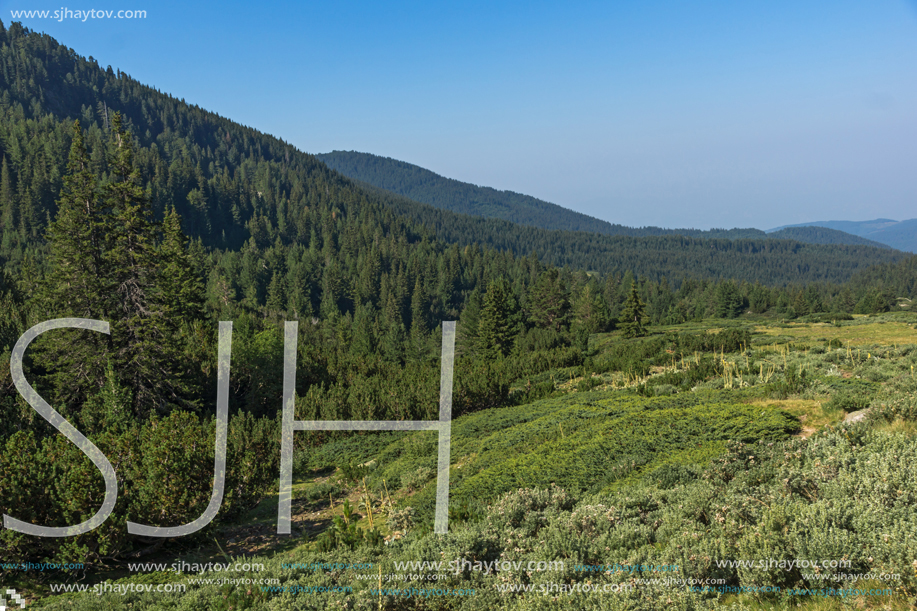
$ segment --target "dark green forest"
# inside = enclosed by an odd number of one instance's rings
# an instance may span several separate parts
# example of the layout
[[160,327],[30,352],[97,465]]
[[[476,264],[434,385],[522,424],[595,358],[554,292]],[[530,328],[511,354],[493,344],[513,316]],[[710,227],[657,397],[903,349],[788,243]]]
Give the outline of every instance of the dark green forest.
[[774,233],[787,229],[795,229],[809,227],[820,229],[831,229],[873,240],[878,241],[900,250],[913,253],[917,252],[917,219],[911,219],[899,221],[881,218],[865,221],[819,221],[798,225],[791,225],[777,228]]
[[[658,228],[635,229],[597,219],[527,195],[478,186],[447,178],[415,165],[385,157],[353,151],[334,151],[316,156],[333,169],[351,178],[438,208],[469,215],[500,219],[520,224],[550,229],[591,232],[609,235],[626,235],[635,236],[660,235],[666,231]],[[742,234],[722,237],[749,237],[753,234]]]
[[761,230],[750,228],[700,230],[694,229],[665,229],[654,226],[635,228],[600,220],[530,196],[478,186],[447,178],[415,165],[385,157],[351,151],[336,151],[316,156],[331,168],[359,182],[446,210],[474,216],[505,220],[513,223],[546,229],[562,229],[567,231],[590,232],[613,236],[645,237],[674,235],[697,238],[736,239],[787,239],[810,244],[836,244],[859,245],[888,248],[885,244],[840,231],[821,227],[794,227],[768,234]]
[[[48,525],[69,524],[93,512],[103,492],[94,467],[38,417],[15,390],[8,365],[12,346],[28,327],[51,318],[78,317],[111,321],[110,336],[72,330],[50,332],[35,342],[26,355],[26,376],[51,405],[95,441],[116,468],[122,492],[114,515],[104,527],[71,540],[33,539],[9,530],[0,531],[0,554],[9,560],[47,558],[96,562],[132,553],[145,544],[125,534],[126,519],[154,525],[180,525],[197,516],[208,501],[213,478],[206,454],[213,447],[217,321],[234,321],[228,490],[220,519],[229,519],[255,503],[276,479],[284,320],[300,320],[296,413],[299,419],[401,420],[435,418],[439,388],[440,321],[459,320],[453,415],[525,403],[541,392],[525,381],[544,371],[586,363],[590,334],[621,328],[638,337],[654,324],[754,314],[785,318],[887,311],[917,292],[917,257],[869,246],[819,245],[772,239],[711,239],[676,235],[633,237],[543,229],[449,212],[357,184],[291,145],[174,98],[14,23],[0,29],[0,401],[0,509],[22,520]],[[297,443],[322,445],[336,434],[315,432],[297,437]],[[161,459],[173,450],[183,456],[178,463]]]
[[807,227],[791,227],[765,234],[766,236],[776,239],[787,239],[816,244],[834,244],[865,245],[880,248],[892,248],[885,244],[838,230],[822,227],[811,226]]

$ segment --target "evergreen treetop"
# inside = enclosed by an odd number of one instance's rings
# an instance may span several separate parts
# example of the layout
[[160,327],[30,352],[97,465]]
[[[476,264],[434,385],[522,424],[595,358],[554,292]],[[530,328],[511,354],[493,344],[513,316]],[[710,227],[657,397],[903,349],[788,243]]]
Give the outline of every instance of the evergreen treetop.
[[645,310],[646,307],[639,295],[636,282],[632,282],[630,292],[621,315],[619,325],[623,337],[628,338],[641,337],[647,334],[644,326],[647,321]]

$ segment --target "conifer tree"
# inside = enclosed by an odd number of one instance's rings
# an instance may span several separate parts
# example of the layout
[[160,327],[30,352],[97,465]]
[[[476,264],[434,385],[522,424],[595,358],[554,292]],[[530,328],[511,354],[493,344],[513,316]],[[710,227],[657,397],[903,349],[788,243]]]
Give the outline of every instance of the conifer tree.
[[195,253],[192,245],[182,230],[182,220],[173,207],[166,214],[162,223],[160,240],[156,251],[155,296],[152,305],[158,313],[158,333],[162,338],[162,364],[169,372],[166,389],[171,402],[192,409],[197,409],[201,402],[203,378],[200,369],[196,372],[185,365],[188,354],[200,353],[200,334],[215,340],[216,330],[214,325],[208,324],[203,301],[205,290],[199,263],[200,253]]
[[805,297],[804,291],[796,288],[792,303],[792,306],[795,316],[803,316],[809,313],[809,305]]
[[734,281],[724,281],[719,284],[716,290],[715,316],[722,318],[735,318],[740,314],[743,308],[743,300],[738,288]]
[[113,285],[117,301],[112,328],[113,362],[119,375],[133,394],[135,414],[142,417],[154,410],[164,410],[167,400],[177,400],[176,373],[168,367],[166,320],[164,304],[158,302],[158,255],[156,247],[156,232],[147,195],[141,187],[139,170],[134,167],[132,135],[124,128],[121,113],[113,113],[111,119],[111,136],[109,158],[109,181],[103,187],[104,203],[110,216],[107,225],[107,248],[104,254],[104,274]]
[[341,314],[338,306],[338,302],[340,291],[340,274],[336,260],[332,260],[327,262],[324,268],[322,278],[322,287],[320,307],[320,315],[323,320],[333,320]]
[[477,354],[487,360],[493,360],[508,355],[512,346],[513,336],[509,319],[509,308],[506,288],[501,280],[490,284],[484,298],[478,322],[477,335]]
[[[110,320],[114,307],[114,287],[106,270],[104,255],[106,249],[104,221],[100,208],[97,180],[91,168],[79,122],[74,122],[72,128],[73,138],[56,217],[49,227],[46,235],[50,246],[49,266],[40,290],[42,298],[38,301],[49,311],[42,312],[42,319],[69,317]],[[109,338],[97,333],[61,330],[43,336],[38,345],[49,371],[55,402],[66,410],[75,409],[104,382],[102,375],[107,365],[106,354]]]
[[356,307],[353,322],[353,333],[352,340],[349,347],[352,354],[361,358],[370,358],[375,351],[376,346],[375,335],[373,327],[373,321],[375,317],[375,313],[372,304],[362,304]]
[[632,280],[630,293],[624,306],[619,325],[623,337],[628,338],[641,337],[647,334],[644,325],[646,323],[645,306],[638,293],[636,282]]
[[390,323],[388,329],[383,337],[380,347],[385,360],[392,363],[401,364],[404,362],[404,348],[407,336],[402,322],[399,320]]
[[817,313],[825,311],[824,303],[817,289],[814,285],[809,285],[805,292],[805,297],[808,313]]
[[583,288],[577,304],[576,313],[577,322],[584,327],[591,333],[595,333],[605,331],[608,326],[610,316],[606,302],[601,292],[597,291],[595,286],[591,283],[587,283]]
[[13,190],[12,179],[7,158],[4,154],[2,161],[2,166],[0,166],[0,226],[4,235],[11,233],[14,226],[16,217],[15,202],[13,198]]
[[284,281],[282,276],[279,271],[275,271],[268,286],[266,306],[268,311],[272,313],[283,313],[285,309]]
[[114,288],[104,279],[105,225],[100,209],[96,177],[91,170],[79,122],[73,122],[73,138],[63,190],[58,201],[58,214],[49,227],[47,237],[51,247],[51,266],[46,279],[44,296],[60,315],[89,318],[97,318],[109,315],[112,304],[110,291]]
[[417,333],[425,333],[427,329],[426,304],[427,306],[426,292],[419,276],[416,279],[411,301],[411,325],[412,335],[415,335],[415,328]]
[[749,306],[752,311],[756,313],[763,313],[769,308],[769,293],[767,289],[756,282],[749,292]]
[[473,350],[477,343],[477,336],[481,310],[481,292],[478,286],[475,287],[465,300],[465,306],[461,313],[458,328],[457,344],[460,350]]
[[190,249],[189,240],[183,232],[181,218],[173,206],[166,214],[162,223],[162,236],[158,251],[159,267],[159,300],[167,309],[169,318],[178,326],[184,323],[204,317],[202,298],[204,290],[197,263]]
[[[142,188],[139,170],[135,167],[132,136],[124,127],[121,115],[114,112],[111,117],[111,139],[109,145],[108,181],[100,187],[94,224],[98,272],[93,280],[105,306],[96,317],[108,320],[111,326],[107,352],[99,356],[109,360],[119,382],[131,394],[133,415],[143,418],[154,411],[165,412],[170,404],[192,406],[196,401],[195,390],[188,386],[186,369],[182,357],[181,331],[183,322],[203,317],[200,299],[203,292],[197,272],[187,248],[187,240],[181,231],[179,216],[173,211],[167,214],[160,242],[158,234],[160,229],[153,220],[148,193]],[[87,191],[91,173],[90,165],[84,159],[77,174],[71,169],[66,180]],[[66,247],[68,240],[57,231],[52,241]],[[88,250],[79,255],[86,259]]]
[[557,269],[550,269],[540,275],[537,283],[531,288],[528,302],[530,313],[529,318],[536,326],[560,331],[568,324],[571,307],[568,292]]

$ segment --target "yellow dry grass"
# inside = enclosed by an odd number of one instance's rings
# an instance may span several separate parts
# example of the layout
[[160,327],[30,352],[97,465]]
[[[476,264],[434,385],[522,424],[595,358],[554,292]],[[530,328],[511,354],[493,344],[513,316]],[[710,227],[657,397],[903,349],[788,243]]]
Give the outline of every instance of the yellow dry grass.
[[788,327],[774,327],[762,326],[756,327],[756,331],[763,334],[773,336],[786,336],[794,338],[796,342],[811,343],[820,343],[834,339],[840,340],[844,346],[854,346],[877,345],[892,346],[908,344],[917,344],[917,331],[908,323],[887,321],[856,324],[846,324],[839,327],[829,323],[795,323]]
[[891,423],[880,424],[876,426],[876,430],[894,434],[899,433],[911,437],[917,436],[917,423],[898,419]]

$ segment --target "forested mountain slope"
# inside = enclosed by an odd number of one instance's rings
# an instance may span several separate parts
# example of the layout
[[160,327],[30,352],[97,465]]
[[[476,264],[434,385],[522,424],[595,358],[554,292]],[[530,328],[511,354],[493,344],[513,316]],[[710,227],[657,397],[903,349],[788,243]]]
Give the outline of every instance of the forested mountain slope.
[[775,239],[786,239],[813,244],[834,244],[861,245],[887,249],[893,248],[885,243],[872,240],[839,230],[816,226],[806,226],[804,227],[789,227],[766,234],[767,237]]
[[672,235],[701,238],[733,239],[788,239],[811,244],[832,244],[865,245],[883,248],[887,245],[840,231],[815,228],[797,228],[780,231],[770,235],[761,230],[749,228],[699,230],[686,228],[666,229],[652,226],[636,228],[611,223],[526,195],[479,186],[444,177],[418,166],[386,157],[352,151],[336,151],[316,156],[331,168],[353,179],[441,209],[476,216],[505,220],[534,227],[591,232],[615,236],[642,237]]
[[778,232],[782,230],[809,227],[818,227],[836,230],[873,240],[903,251],[917,253],[917,219],[912,219],[901,221],[881,218],[868,221],[817,221],[808,223],[778,227],[769,231],[769,233]]
[[500,219],[541,228],[592,232],[610,235],[629,235],[633,236],[658,235],[666,231],[658,228],[633,228],[611,223],[526,195],[479,186],[444,177],[419,166],[386,157],[352,151],[335,151],[317,156],[331,168],[349,177],[438,208],[475,216]]
[[568,232],[516,225],[507,221],[465,216],[461,223],[454,222],[455,214],[430,207],[419,207],[411,200],[391,198],[390,204],[399,214],[414,219],[446,242],[464,244],[475,242],[521,255],[535,251],[541,259],[554,265],[565,266],[603,273],[630,273],[655,280],[663,278],[678,279],[692,276],[720,279],[730,278],[773,285],[781,285],[821,281],[844,282],[854,273],[881,262],[893,262],[908,258],[905,253],[876,247],[839,244],[809,244],[791,240],[761,239],[710,239],[673,235],[636,237],[630,236],[610,236],[588,232]]

